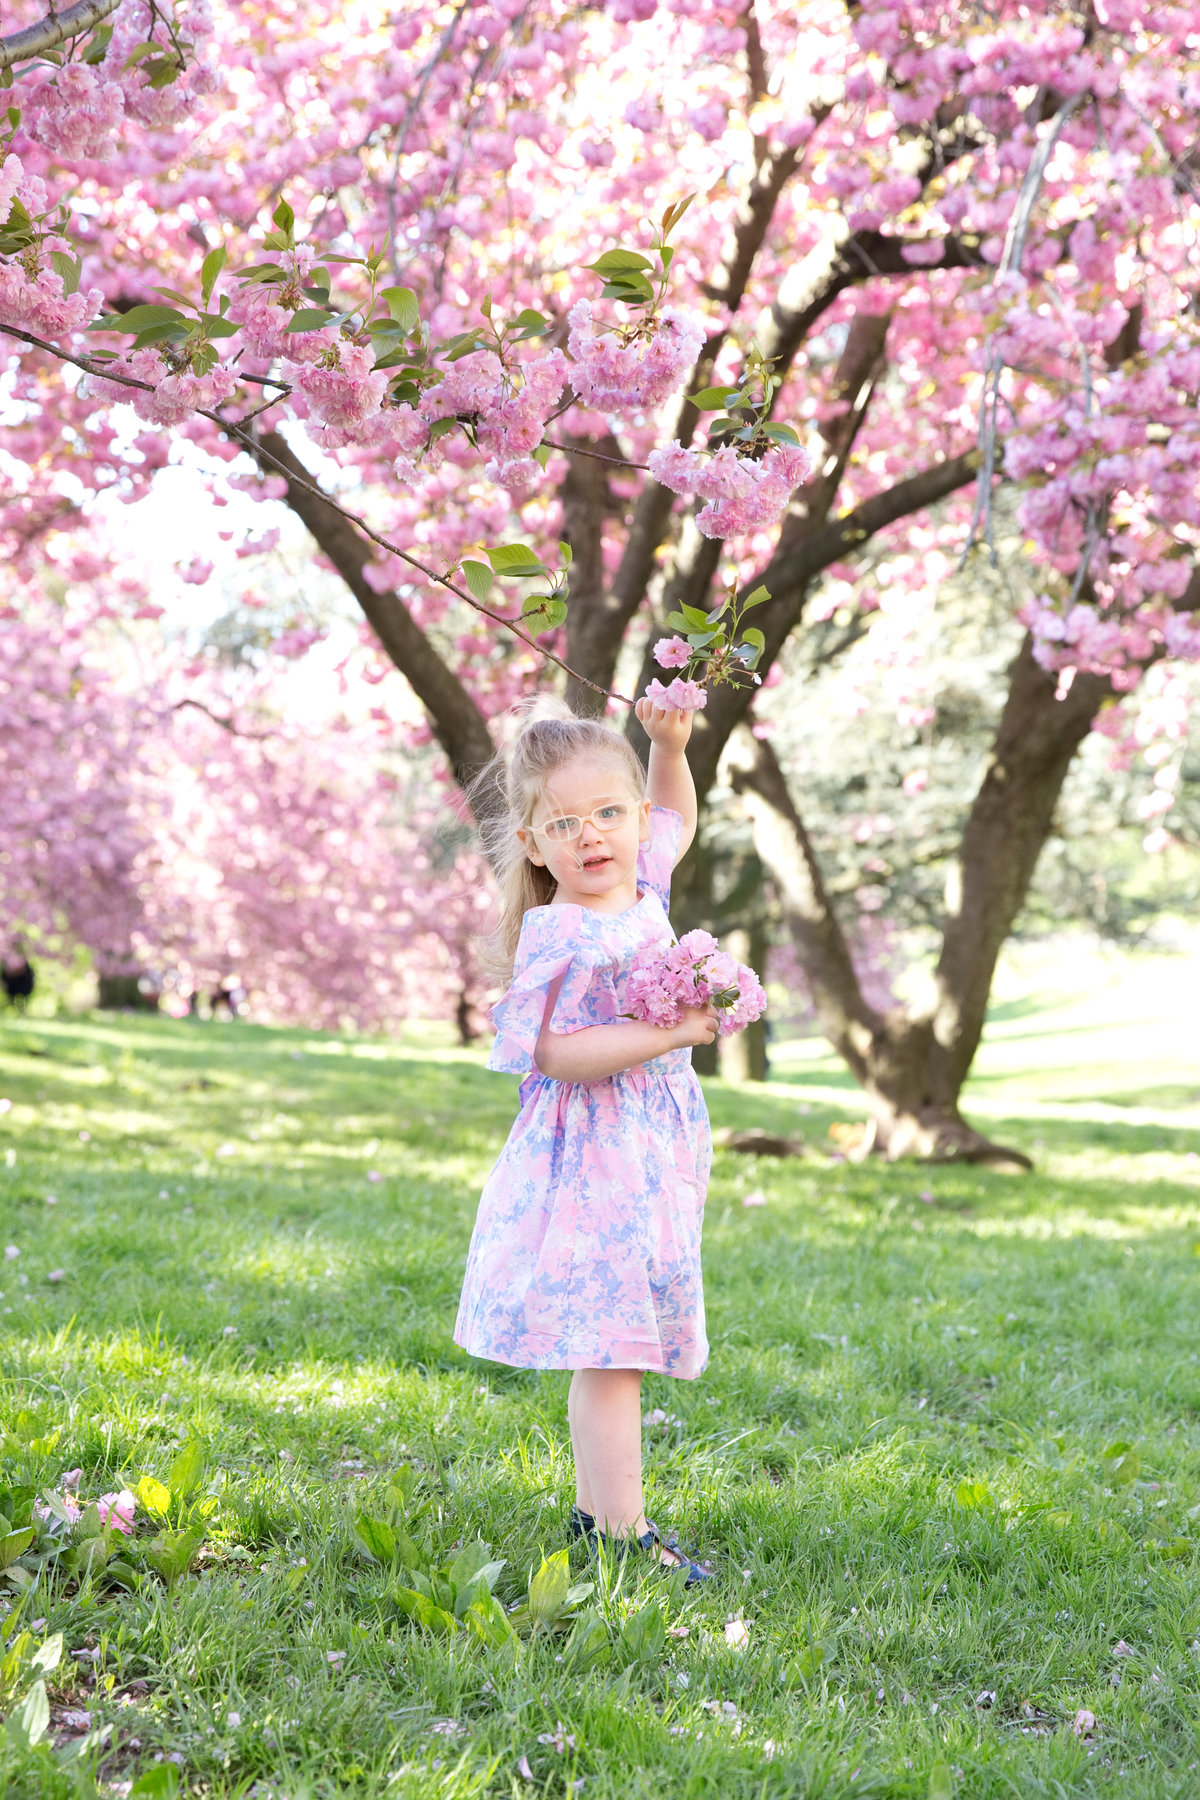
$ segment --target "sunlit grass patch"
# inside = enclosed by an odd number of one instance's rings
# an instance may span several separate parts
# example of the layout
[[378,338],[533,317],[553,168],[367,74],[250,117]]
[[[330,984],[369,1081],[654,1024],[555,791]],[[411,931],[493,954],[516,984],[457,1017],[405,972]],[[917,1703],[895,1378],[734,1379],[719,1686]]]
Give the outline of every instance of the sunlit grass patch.
[[[594,1601],[608,1636],[594,1666],[568,1659],[562,1634],[507,1650],[416,1626],[387,1598],[399,1578],[365,1556],[355,1517],[384,1510],[396,1469],[411,1467],[438,1557],[481,1539],[502,1562],[497,1602],[519,1605],[543,1559],[561,1548],[571,1489],[563,1379],[470,1362],[449,1339],[478,1187],[511,1119],[514,1088],[471,1053],[185,1021],[105,1018],[5,1024],[0,1040],[0,1239],[18,1253],[0,1263],[5,1483],[44,1486],[75,1467],[90,1498],[146,1473],[161,1481],[188,1443],[202,1444],[214,1508],[193,1572],[170,1585],[42,1584],[22,1610],[38,1643],[64,1632],[64,1659],[47,1679],[52,1742],[112,1726],[98,1766],[108,1788],[172,1763],[184,1792],[206,1795],[566,1796],[750,1797],[883,1795],[924,1800],[940,1767],[963,1797],[1200,1794],[1200,1267],[1195,1128],[1143,1095],[1136,1118],[1023,1114],[1006,1073],[1004,1134],[1036,1149],[1036,1176],[831,1162],[828,1126],[857,1112],[849,1090],[779,1081],[757,1089],[710,1088],[714,1120],[806,1136],[805,1158],[717,1156],[704,1241],[713,1362],[700,1382],[646,1384],[649,1512],[721,1567],[716,1590],[689,1596],[636,1562],[602,1573]],[[6,1795],[69,1794],[74,1777],[0,1736]],[[652,1604],[662,1613],[663,1641],[634,1657],[621,1633]],[[14,1434],[22,1410],[60,1437],[43,1453]]]

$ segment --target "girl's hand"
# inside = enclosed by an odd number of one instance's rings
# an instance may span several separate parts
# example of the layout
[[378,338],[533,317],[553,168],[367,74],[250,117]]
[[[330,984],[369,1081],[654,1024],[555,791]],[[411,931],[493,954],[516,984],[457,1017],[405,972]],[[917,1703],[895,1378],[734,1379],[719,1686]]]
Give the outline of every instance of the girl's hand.
[[644,696],[635,703],[635,714],[653,745],[665,753],[682,756],[691,735],[694,717],[693,713],[660,708]]
[[674,1029],[679,1048],[712,1043],[717,1034],[718,1017],[714,1006],[685,1007],[683,1020]]

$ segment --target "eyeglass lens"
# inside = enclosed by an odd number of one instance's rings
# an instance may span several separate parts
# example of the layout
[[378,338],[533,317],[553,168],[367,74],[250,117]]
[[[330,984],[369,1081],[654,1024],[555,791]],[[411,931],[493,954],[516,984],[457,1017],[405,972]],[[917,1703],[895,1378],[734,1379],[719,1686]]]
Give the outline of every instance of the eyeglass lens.
[[[585,820],[577,815],[562,815],[534,828],[540,835],[557,840],[571,841],[581,836]],[[595,809],[587,818],[601,832],[613,831],[624,824],[631,810],[630,804],[626,802],[611,802]]]

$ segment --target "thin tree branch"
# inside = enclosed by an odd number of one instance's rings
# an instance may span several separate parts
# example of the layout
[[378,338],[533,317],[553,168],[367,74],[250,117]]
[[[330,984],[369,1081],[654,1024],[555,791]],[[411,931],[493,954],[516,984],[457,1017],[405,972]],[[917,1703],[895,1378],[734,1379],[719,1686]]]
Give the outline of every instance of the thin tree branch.
[[60,12],[51,11],[46,17],[23,29],[0,37],[0,70],[55,49],[61,44],[93,28],[116,10],[121,0],[78,0],[76,4]]
[[[305,473],[293,474],[269,452],[262,451],[258,440],[245,428],[246,420],[231,420],[214,410],[197,407],[195,413],[210,420],[254,456],[265,455],[281,473],[307,488],[310,493],[355,526],[377,545],[415,569],[534,650],[541,657],[563,669],[569,677],[598,692],[632,707],[633,700],[617,691],[604,687],[569,667],[567,663],[520,629],[518,624],[482,604],[472,594],[375,531],[367,522],[328,495]],[[23,329],[0,323],[0,332],[50,354],[92,376],[136,390],[154,393],[153,384],[111,371],[110,366],[71,354]]]

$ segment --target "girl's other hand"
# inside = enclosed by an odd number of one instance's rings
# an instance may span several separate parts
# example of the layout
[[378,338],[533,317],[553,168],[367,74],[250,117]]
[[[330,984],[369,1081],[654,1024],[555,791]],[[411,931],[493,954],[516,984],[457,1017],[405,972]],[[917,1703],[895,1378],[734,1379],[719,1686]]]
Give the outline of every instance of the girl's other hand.
[[710,1005],[685,1008],[683,1020],[674,1030],[681,1047],[712,1043],[717,1033],[718,1019],[716,1009]]
[[682,755],[691,735],[694,718],[694,713],[659,707],[643,696],[635,705],[635,714],[653,744],[662,751]]

